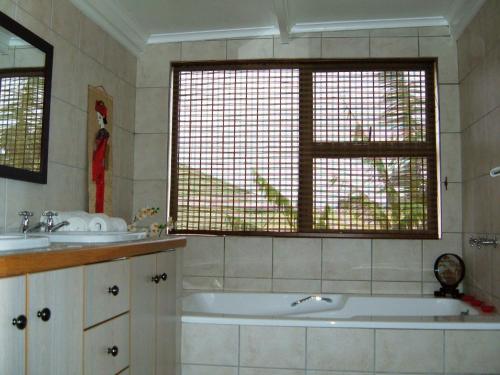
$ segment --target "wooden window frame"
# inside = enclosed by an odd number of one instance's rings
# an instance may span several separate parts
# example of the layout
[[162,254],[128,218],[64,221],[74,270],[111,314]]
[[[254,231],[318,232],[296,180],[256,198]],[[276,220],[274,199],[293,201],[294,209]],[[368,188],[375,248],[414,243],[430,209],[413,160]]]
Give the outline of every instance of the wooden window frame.
[[[364,238],[409,239],[439,239],[441,235],[439,168],[439,126],[437,116],[437,58],[411,58],[373,59],[295,59],[216,61],[172,62],[171,143],[170,171],[171,181],[167,199],[169,203],[169,215],[175,223],[177,216],[178,182],[177,167],[178,145],[178,118],[179,72],[189,70],[235,69],[256,69],[287,68],[300,70],[299,89],[299,180],[298,207],[298,232],[239,231],[193,230],[179,230],[175,228],[170,233],[185,234],[232,235],[245,236]],[[314,158],[379,157],[421,157],[427,159],[427,230],[352,230],[348,231],[334,230],[312,230],[313,192],[313,162]],[[312,72],[332,70],[337,71],[372,71],[378,68],[385,70],[400,70],[417,69],[425,72],[426,92],[426,141],[417,143],[413,142],[371,142],[367,144],[348,142],[313,142],[312,87]]]

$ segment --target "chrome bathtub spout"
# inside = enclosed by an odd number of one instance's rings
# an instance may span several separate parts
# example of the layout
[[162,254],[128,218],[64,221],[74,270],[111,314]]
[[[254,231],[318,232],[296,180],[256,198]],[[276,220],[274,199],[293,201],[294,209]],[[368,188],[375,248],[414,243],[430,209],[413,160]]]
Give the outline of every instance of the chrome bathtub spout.
[[331,298],[319,296],[315,296],[311,295],[311,296],[306,297],[293,302],[292,304],[291,302],[291,307],[294,307],[302,303],[312,300],[317,301],[321,301],[329,303],[332,303],[332,299]]

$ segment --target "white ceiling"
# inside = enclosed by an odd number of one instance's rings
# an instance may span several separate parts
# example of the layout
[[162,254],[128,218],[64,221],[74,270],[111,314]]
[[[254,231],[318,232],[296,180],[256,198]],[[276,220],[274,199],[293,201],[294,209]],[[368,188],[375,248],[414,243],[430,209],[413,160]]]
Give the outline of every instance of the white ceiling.
[[430,26],[450,26],[454,35],[459,35],[484,2],[484,0],[70,0],[81,10],[133,52],[138,53],[149,43],[272,35],[280,35],[283,42],[287,42],[295,33],[304,32],[346,30],[376,28]]

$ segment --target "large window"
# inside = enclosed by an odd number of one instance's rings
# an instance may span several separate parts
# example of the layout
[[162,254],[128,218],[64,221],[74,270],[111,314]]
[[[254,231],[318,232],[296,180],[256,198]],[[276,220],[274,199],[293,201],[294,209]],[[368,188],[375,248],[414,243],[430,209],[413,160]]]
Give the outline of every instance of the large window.
[[436,158],[435,61],[428,59],[415,60],[325,61],[277,61],[178,63],[173,66],[172,158],[171,213],[178,233],[212,233],[357,236],[380,237],[434,238],[438,236],[438,195]]

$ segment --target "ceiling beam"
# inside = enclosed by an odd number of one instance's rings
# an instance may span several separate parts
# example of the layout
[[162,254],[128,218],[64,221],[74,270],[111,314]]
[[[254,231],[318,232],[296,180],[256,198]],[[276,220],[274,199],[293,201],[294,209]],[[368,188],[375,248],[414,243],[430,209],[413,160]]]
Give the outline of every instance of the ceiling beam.
[[281,41],[283,43],[288,43],[290,39],[290,28],[289,11],[288,0],[273,0],[274,6],[274,11],[277,18],[279,29]]

